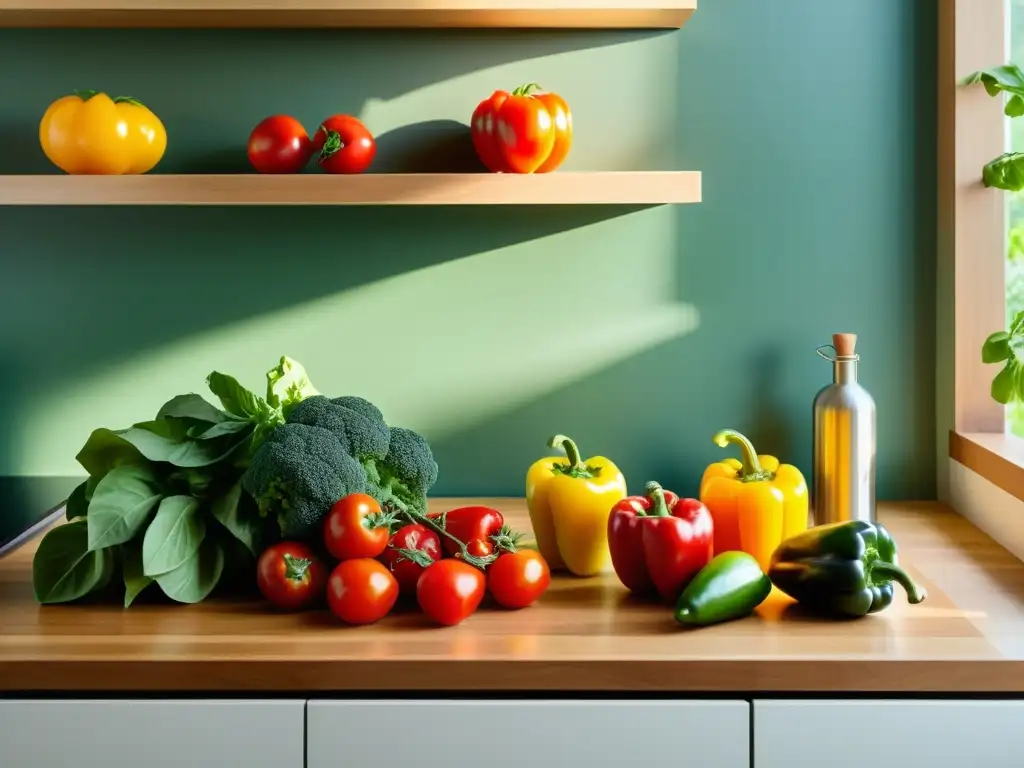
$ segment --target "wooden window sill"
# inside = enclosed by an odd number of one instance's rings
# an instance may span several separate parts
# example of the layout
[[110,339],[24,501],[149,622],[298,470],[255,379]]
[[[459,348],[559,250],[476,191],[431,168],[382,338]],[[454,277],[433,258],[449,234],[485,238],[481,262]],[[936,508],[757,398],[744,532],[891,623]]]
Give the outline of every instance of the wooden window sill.
[[1000,433],[960,433],[952,430],[949,435],[949,456],[1002,490],[1024,502],[1024,440]]

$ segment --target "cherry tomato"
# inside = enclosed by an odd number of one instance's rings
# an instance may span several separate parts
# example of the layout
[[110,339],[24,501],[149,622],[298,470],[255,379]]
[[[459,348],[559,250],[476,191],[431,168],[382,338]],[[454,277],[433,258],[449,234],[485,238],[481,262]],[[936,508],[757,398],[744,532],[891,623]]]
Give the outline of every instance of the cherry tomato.
[[263,595],[274,605],[285,610],[298,610],[307,607],[322,598],[327,577],[327,568],[311,548],[302,543],[285,541],[278,543],[262,551],[257,563],[257,584]]
[[312,143],[305,129],[299,121],[288,115],[274,115],[263,120],[254,128],[249,137],[247,150],[250,162],[258,172],[275,174],[288,173],[299,173],[308,163],[313,153]]
[[357,493],[344,496],[334,504],[324,519],[323,528],[324,544],[331,556],[339,560],[358,558],[372,558],[381,555],[387,546],[390,534],[389,527],[390,517],[383,514],[377,501],[369,495]]
[[551,580],[550,570],[546,561],[538,552],[530,550],[521,550],[503,554],[487,568],[487,586],[490,593],[499,604],[506,608],[513,609],[523,608],[533,603],[547,590]]
[[376,154],[376,144],[373,135],[359,119],[348,115],[334,115],[323,121],[313,138],[313,147],[318,156],[317,162],[325,172],[337,174],[362,174],[371,164]]
[[427,566],[441,558],[441,546],[439,537],[435,532],[420,524],[409,524],[401,528],[392,536],[384,553],[385,559],[393,574],[399,582],[401,594],[415,595],[418,579]]
[[338,564],[329,577],[327,587],[327,599],[330,610],[348,624],[368,624],[379,620],[388,614],[396,602],[399,592],[398,582],[388,569],[378,561],[370,558],[358,558],[344,561]]
[[[440,518],[444,518],[445,529],[465,545],[469,554],[478,557],[485,557],[493,553],[497,545],[506,542],[516,535],[505,526],[503,517],[500,511],[490,507],[474,505],[456,508],[444,513],[430,513],[427,517],[440,523]],[[449,555],[460,554],[461,550],[457,543],[446,537],[443,543]]]
[[486,587],[486,581],[483,573],[478,569],[458,559],[448,558],[436,562],[424,570],[417,583],[417,599],[421,608],[428,617],[440,624],[449,626],[457,624],[474,612],[482,600]]

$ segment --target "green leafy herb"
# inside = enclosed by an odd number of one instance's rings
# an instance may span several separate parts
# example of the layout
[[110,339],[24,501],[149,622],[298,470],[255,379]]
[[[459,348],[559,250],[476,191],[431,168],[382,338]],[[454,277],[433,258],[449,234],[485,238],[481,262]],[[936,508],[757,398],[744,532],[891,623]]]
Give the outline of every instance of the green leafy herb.
[[140,532],[153,510],[160,501],[162,494],[157,487],[157,478],[150,468],[142,466],[125,465],[113,468],[98,484],[88,505],[88,546],[90,550],[102,549],[129,541]]
[[253,419],[273,412],[271,406],[261,398],[241,385],[234,377],[214,371],[208,376],[207,381],[210,391],[219,398],[225,410],[232,414]]
[[212,405],[201,396],[193,393],[176,396],[162,406],[157,414],[156,419],[161,420],[167,417],[185,418],[212,424],[216,424],[226,421],[229,415]]
[[186,603],[197,603],[206,598],[220,580],[224,566],[224,553],[220,544],[212,536],[188,558],[172,570],[157,576],[155,580],[166,595],[177,602]]
[[95,482],[116,466],[127,463],[144,464],[147,460],[128,440],[110,429],[101,428],[93,431],[86,443],[76,456],[77,460]]
[[280,409],[284,418],[288,416],[292,408],[306,398],[321,394],[312,384],[304,367],[299,363],[283,355],[278,365],[267,373],[267,386],[266,401],[271,407]]
[[130,443],[147,459],[154,462],[165,462],[180,467],[202,467],[211,465],[226,458],[235,448],[236,444],[223,444],[219,442],[194,440],[188,437],[185,430],[170,426],[174,422],[163,421],[143,423],[117,432],[118,436]]
[[1024,401],[1024,311],[1020,311],[1014,318],[1008,331],[999,331],[992,334],[987,338],[982,348],[982,362],[986,364],[1005,363],[1003,367],[993,380],[991,386],[991,396],[995,401],[1005,405],[1013,401]]
[[125,589],[124,607],[128,608],[139,594],[155,580],[145,574],[143,568],[143,558],[141,541],[136,540],[125,545],[122,549],[122,572]]
[[[968,86],[980,83],[991,97],[1006,94],[1004,114],[1012,118],[1024,115],[1024,74],[1017,65],[1012,63],[973,72],[962,81],[962,85]],[[1011,191],[1019,191],[1024,189],[1024,153],[1007,152],[987,163],[982,169],[982,181],[985,186]]]
[[256,502],[241,488],[241,480],[258,446],[285,421],[284,413],[304,398],[316,393],[302,365],[284,356],[267,374],[267,393],[272,403],[246,389],[233,377],[213,371],[207,381],[223,409],[195,393],[179,394],[162,405],[153,420],[138,422],[125,429],[94,429],[76,457],[89,476],[73,490],[66,503],[66,524],[53,529],[41,542],[33,564],[36,593],[41,602],[63,602],[77,599],[107,584],[118,567],[124,582],[126,608],[152,581],[159,581],[163,591],[184,603],[204,598],[227,568],[251,584],[252,565],[266,538],[279,534],[268,528],[277,522],[261,515]]
[[161,501],[155,517],[148,527],[143,540],[143,569],[145,574],[154,577],[173,570],[192,557],[199,548],[206,534],[206,520],[199,512],[199,502],[188,496],[178,495],[165,498]]
[[114,554],[112,549],[92,551],[88,548],[87,518],[76,518],[69,522],[51,529],[42,539],[33,561],[33,588],[36,599],[43,604],[68,602],[79,599],[96,590],[101,589],[110,581],[114,568]]
[[87,514],[89,501],[86,495],[88,481],[80,483],[71,493],[65,504],[65,517],[67,521],[78,517],[85,517]]
[[226,530],[246,547],[255,557],[258,553],[264,521],[255,510],[246,515],[242,513],[242,489],[240,480],[234,484],[220,497],[211,504],[211,511],[215,519],[223,525]]

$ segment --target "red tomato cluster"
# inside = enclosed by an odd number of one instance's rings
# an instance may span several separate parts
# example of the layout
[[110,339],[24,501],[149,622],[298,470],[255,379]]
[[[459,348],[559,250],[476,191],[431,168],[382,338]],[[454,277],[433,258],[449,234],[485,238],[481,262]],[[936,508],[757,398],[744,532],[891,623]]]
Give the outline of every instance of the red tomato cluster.
[[247,149],[250,162],[258,172],[272,174],[292,174],[301,172],[315,154],[320,169],[333,174],[359,174],[368,169],[376,154],[376,143],[372,134],[360,120],[350,115],[334,115],[323,121],[311,140],[303,125],[296,119],[287,115],[275,115],[264,119],[251,131]]
[[359,493],[344,497],[334,504],[323,522],[323,546],[329,558],[338,561],[328,575],[327,561],[304,543],[281,542],[262,552],[257,565],[258,588],[273,605],[286,610],[299,610],[313,606],[325,597],[330,611],[347,624],[367,624],[383,619],[393,608],[401,595],[416,600],[422,612],[439,625],[456,625],[477,610],[488,591],[498,605],[511,609],[525,608],[538,599],[550,585],[550,568],[538,551],[516,549],[517,537],[506,525],[499,510],[482,506],[461,507],[402,525],[395,521],[395,514],[384,513],[375,498]]
[[572,115],[566,101],[558,94],[540,91],[537,84],[528,84],[517,88],[510,93],[499,89],[478,105],[472,116],[471,135],[477,155],[491,172],[524,174],[552,172],[563,163],[571,147],[573,134]]

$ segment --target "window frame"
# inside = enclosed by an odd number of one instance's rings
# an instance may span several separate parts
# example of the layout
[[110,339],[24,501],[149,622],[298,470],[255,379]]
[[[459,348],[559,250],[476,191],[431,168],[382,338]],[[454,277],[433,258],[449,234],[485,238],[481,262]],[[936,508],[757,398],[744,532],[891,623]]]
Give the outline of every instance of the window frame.
[[969,73],[1006,62],[1009,54],[1010,0],[940,0],[938,32],[938,149],[937,402],[937,427],[939,499],[961,509],[977,501],[963,483],[957,483],[951,461],[961,464],[1017,499],[1024,501],[1024,443],[1006,434],[1006,409],[991,398],[990,384],[998,369],[981,362],[980,350],[988,334],[1005,328],[1005,259],[1007,239],[1006,191],[983,187],[981,177],[982,166],[1008,147],[1008,121],[1003,112],[1003,98],[991,98],[981,85],[966,87],[959,84]]

